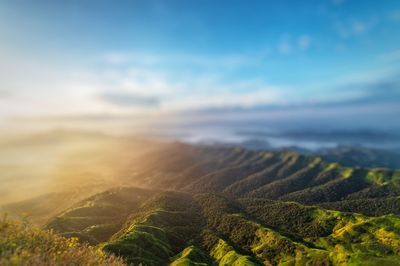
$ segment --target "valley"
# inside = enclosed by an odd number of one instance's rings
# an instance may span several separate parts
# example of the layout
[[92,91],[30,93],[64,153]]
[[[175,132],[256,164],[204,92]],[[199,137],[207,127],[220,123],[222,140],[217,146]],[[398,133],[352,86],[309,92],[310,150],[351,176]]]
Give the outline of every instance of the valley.
[[[109,182],[102,192],[90,192],[86,198],[79,199],[71,192],[57,192],[2,206],[11,216],[17,217],[18,213],[29,212],[30,219],[44,229],[66,238],[75,238],[100,250],[106,254],[120,257],[127,263],[147,265],[357,265],[398,265],[400,260],[400,172],[384,168],[344,167],[337,163],[327,162],[317,156],[305,156],[292,151],[277,151],[249,150],[237,147],[218,147],[170,142],[158,143],[136,156],[124,157],[124,174],[119,177],[121,184],[113,187]],[[47,200],[55,204],[43,204]]]

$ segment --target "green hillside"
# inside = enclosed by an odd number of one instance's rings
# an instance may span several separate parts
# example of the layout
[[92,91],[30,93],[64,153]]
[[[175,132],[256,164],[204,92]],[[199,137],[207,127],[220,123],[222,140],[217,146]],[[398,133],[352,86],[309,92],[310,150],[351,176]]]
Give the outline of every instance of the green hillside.
[[400,265],[400,173],[390,169],[344,167],[336,163],[329,163],[316,156],[305,156],[289,151],[282,152],[252,151],[239,148],[198,146],[175,143],[165,143],[160,147],[142,154],[140,159],[136,157],[131,170],[134,174],[123,177],[123,183],[133,185],[110,189],[74,203],[60,210],[63,194],[54,194],[55,203],[44,206],[40,206],[40,198],[9,205],[8,209],[16,213],[20,210],[32,210],[32,217],[40,221],[50,217],[44,227],[64,237],[75,237],[106,254],[119,256],[127,263],[147,265],[354,265]]
[[[148,198],[143,198],[138,209],[130,216],[126,218],[124,225],[107,240],[99,244],[104,252],[122,257],[129,263],[143,263],[147,265],[269,265],[285,264],[306,265],[346,265],[353,262],[366,263],[379,262],[395,266],[400,255],[400,218],[394,215],[386,215],[378,217],[370,217],[357,214],[326,210],[319,207],[308,207],[298,203],[269,200],[257,198],[246,198],[234,200],[216,194],[199,194],[192,196],[186,193],[170,192],[159,192]],[[87,230],[80,230],[81,240],[88,239],[94,235]],[[80,218],[85,219],[92,217],[93,213],[90,209],[86,214],[82,212]],[[65,218],[77,211],[78,206],[62,214]],[[62,221],[58,221],[57,230],[62,233],[61,229]],[[65,225],[71,226],[70,221],[64,220]],[[47,228],[53,228],[54,223],[50,222]],[[107,198],[100,204],[108,204]],[[123,189],[116,193],[124,194]],[[99,219],[99,226],[104,222]],[[91,208],[97,208],[95,203]],[[92,223],[91,227],[98,225]]]
[[15,222],[6,219],[0,220],[0,265],[4,266],[19,265],[38,265],[49,266],[58,265],[62,266],[77,265],[88,265],[121,266],[126,265],[122,260],[113,256],[108,256],[95,248],[84,245],[78,243],[77,239],[71,238],[67,239],[54,234],[51,232],[29,227],[27,224]]

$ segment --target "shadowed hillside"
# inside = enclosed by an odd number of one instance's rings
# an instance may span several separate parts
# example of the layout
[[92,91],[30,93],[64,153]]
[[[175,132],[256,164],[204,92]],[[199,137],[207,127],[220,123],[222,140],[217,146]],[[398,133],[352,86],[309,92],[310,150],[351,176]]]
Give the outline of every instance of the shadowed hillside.
[[[364,215],[331,211],[316,207],[308,207],[300,204],[254,198],[245,198],[237,201],[213,194],[198,194],[194,196],[185,193],[171,192],[159,192],[148,198],[141,198],[140,207],[124,220],[119,229],[110,234],[102,232],[106,239],[97,241],[105,252],[123,257],[127,262],[142,263],[146,265],[160,265],[186,263],[181,265],[255,265],[293,263],[300,265],[312,264],[316,265],[345,264],[353,262],[380,262],[396,266],[400,253],[400,217],[389,215],[372,218]],[[101,210],[102,205],[112,203],[112,199],[103,198],[100,203],[93,202],[91,210],[76,206],[50,222],[47,227],[64,234],[71,234],[72,230],[79,231],[78,237],[83,241],[93,238],[93,231],[83,229],[77,224],[72,224],[72,220],[65,218],[74,216],[77,209],[81,211],[79,220],[91,220],[90,228],[103,227],[104,220],[93,221],[93,209]],[[109,193],[123,194],[127,191],[119,190]],[[132,197],[136,197],[138,191],[132,189]],[[88,202],[81,202],[84,207]],[[62,232],[64,227],[68,232]]]
[[[33,221],[64,237],[77,237],[79,241],[96,247],[103,252],[121,257],[128,263],[148,265],[343,265],[360,263],[364,265],[398,265],[400,258],[400,195],[400,173],[394,170],[378,168],[360,168],[344,167],[337,163],[326,162],[317,156],[304,156],[292,151],[257,151],[234,147],[216,147],[167,142],[160,143],[147,141],[153,147],[142,151],[124,151],[123,168],[116,177],[126,186],[120,186],[120,181],[111,190],[112,182],[103,187],[104,191],[85,197],[73,191],[58,192],[3,206],[2,209],[16,216],[29,212]],[[125,147],[139,147],[135,143]]]

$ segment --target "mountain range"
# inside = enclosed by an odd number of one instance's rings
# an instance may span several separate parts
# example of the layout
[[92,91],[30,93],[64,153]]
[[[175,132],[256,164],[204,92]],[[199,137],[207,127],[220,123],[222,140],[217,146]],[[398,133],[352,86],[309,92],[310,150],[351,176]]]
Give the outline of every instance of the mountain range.
[[15,203],[4,205],[1,210],[15,216],[21,213],[30,213],[33,220],[45,230],[50,230],[66,238],[76,237],[81,242],[94,246],[106,254],[111,254],[123,258],[126,263],[149,265],[383,265],[399,265],[400,258],[400,172],[386,168],[367,168],[343,166],[335,162],[328,162],[318,156],[305,156],[292,151],[275,151],[253,150],[237,147],[219,147],[163,142],[137,155],[130,165],[129,175],[124,176],[124,184],[81,199],[72,192],[53,193]]

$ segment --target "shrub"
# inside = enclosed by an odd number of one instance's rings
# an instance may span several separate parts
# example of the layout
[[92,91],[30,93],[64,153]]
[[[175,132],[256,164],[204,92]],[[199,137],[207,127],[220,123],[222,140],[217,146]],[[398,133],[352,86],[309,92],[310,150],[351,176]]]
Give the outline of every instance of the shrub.
[[76,238],[66,238],[53,234],[53,232],[31,227],[26,222],[15,222],[4,218],[0,223],[0,265],[40,265],[44,266],[57,265],[61,266],[68,265],[87,265],[120,266],[125,265],[122,260],[116,257],[106,255],[92,247],[85,245],[79,244]]

